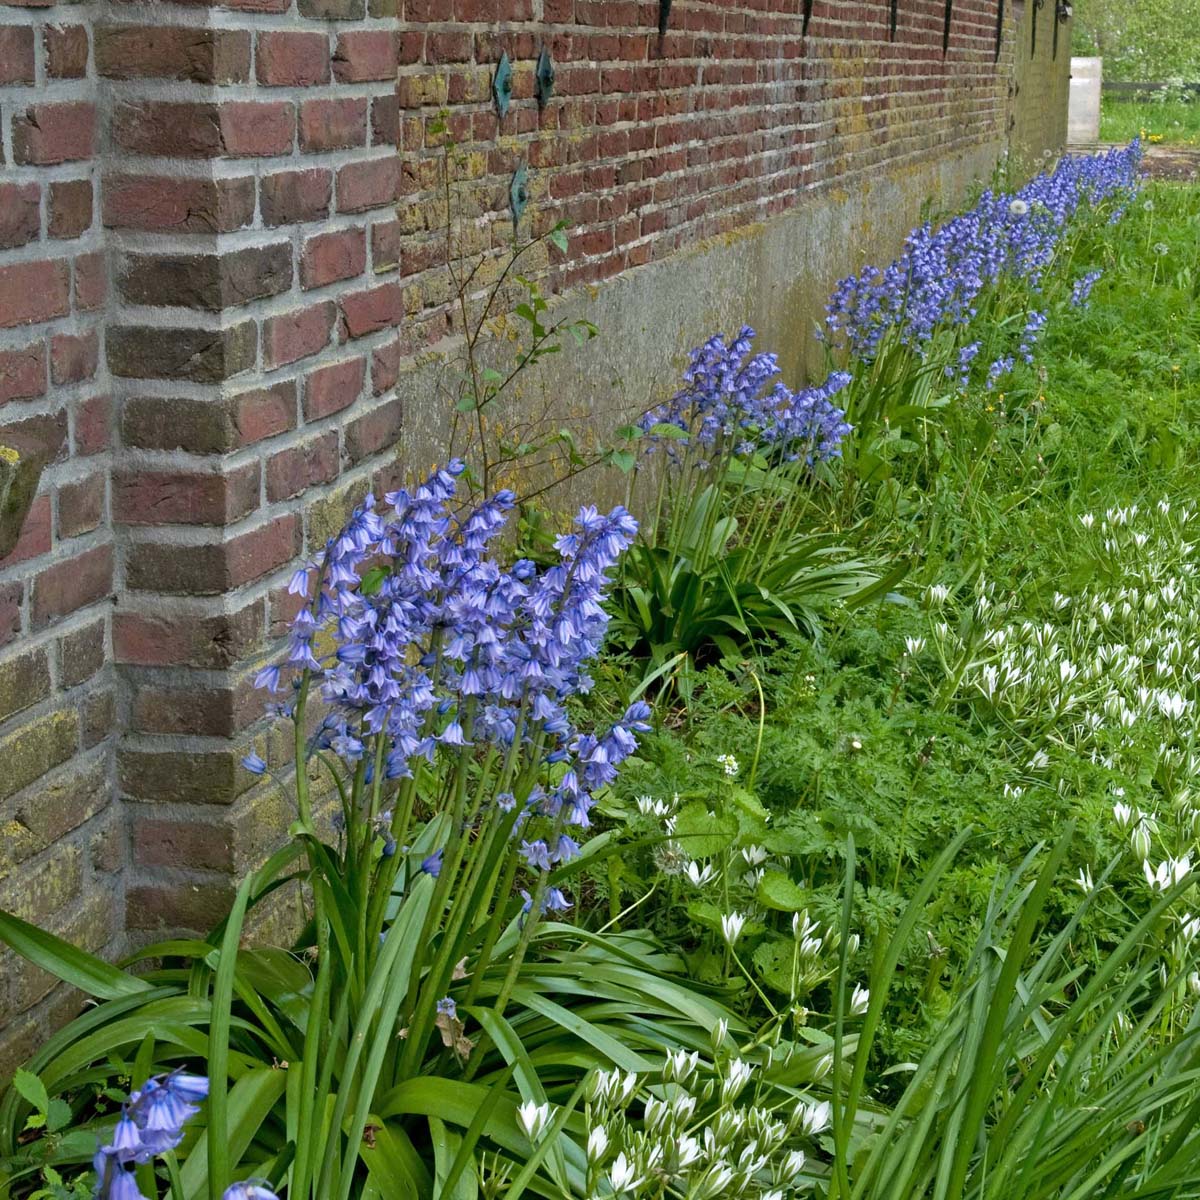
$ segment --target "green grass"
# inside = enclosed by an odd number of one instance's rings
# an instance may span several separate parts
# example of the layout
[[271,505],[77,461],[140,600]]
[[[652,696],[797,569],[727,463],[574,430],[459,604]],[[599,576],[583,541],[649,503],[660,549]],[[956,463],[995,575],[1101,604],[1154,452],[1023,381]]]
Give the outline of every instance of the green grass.
[[1104,95],[1102,102],[1100,137],[1101,142],[1126,143],[1140,135],[1147,144],[1200,146],[1200,97],[1187,101],[1170,100],[1164,101],[1119,99]]

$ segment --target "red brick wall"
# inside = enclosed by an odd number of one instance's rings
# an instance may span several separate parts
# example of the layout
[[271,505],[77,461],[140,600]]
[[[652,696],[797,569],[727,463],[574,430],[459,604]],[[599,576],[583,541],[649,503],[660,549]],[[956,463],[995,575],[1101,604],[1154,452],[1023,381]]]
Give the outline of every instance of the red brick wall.
[[[1010,19],[998,65],[994,61],[996,0],[954,0],[949,53],[941,52],[945,0],[899,0],[896,36],[889,35],[889,0],[815,0],[805,37],[802,0],[674,0],[670,32],[659,41],[657,0],[236,0],[57,5],[47,0],[0,0],[0,438],[40,447],[49,461],[17,544],[0,569],[0,904],[103,951],[170,930],[205,926],[222,912],[232,876],[278,837],[288,818],[276,793],[237,766],[249,746],[285,765],[287,746],[268,733],[251,676],[273,652],[290,607],[285,584],[299,556],[319,547],[363,493],[394,478],[401,419],[436,419],[436,397],[398,380],[415,353],[453,331],[439,180],[444,124],[455,143],[455,249],[499,253],[511,238],[508,187],[518,162],[529,163],[532,200],[523,228],[540,232],[561,218],[572,222],[568,254],[525,265],[556,289],[607,279],[781,214],[813,197],[827,204],[884,176],[926,187],[931,165],[1002,146],[1015,116],[1028,146],[1052,145],[1066,67],[1049,63],[1050,34],[1039,35],[1039,61],[1013,66],[1027,40]],[[0,1071],[75,1001],[0,956]],[[513,107],[501,123],[492,108],[491,77],[503,49],[515,62]],[[555,93],[543,111],[533,99],[533,63],[544,44],[558,69]],[[829,245],[829,269],[851,265],[860,245]]]
[[[532,202],[525,229],[541,233],[563,218],[572,224],[568,255],[556,257],[551,273],[555,287],[602,280],[711,238],[775,216],[816,195],[1005,138],[1015,53],[1020,53],[1011,2],[1000,61],[995,56],[998,0],[954,0],[948,50],[942,53],[946,0],[898,0],[896,37],[891,37],[889,0],[814,0],[806,37],[803,0],[675,0],[666,37],[657,36],[658,0],[404,0],[399,89],[405,199],[401,207],[408,346],[435,342],[453,322],[444,271],[446,206],[440,189],[443,124],[456,147],[462,245],[503,247],[512,236],[507,188],[520,161],[530,166]],[[504,122],[496,121],[490,79],[503,50],[514,60],[513,104]],[[535,60],[544,44],[558,68],[554,96],[542,111],[535,100]],[[1043,14],[1040,74],[1065,87],[1066,67],[1049,65],[1051,4]],[[1029,122],[1035,140],[1042,121],[1048,145],[1056,141],[1053,104]]]
[[[123,859],[111,791],[114,697],[109,638],[114,556],[107,487],[111,459],[108,387],[103,362],[103,312],[106,298],[103,235],[95,208],[98,134],[89,8],[34,4],[0,6],[0,441],[49,460],[16,545],[0,565],[0,905],[97,950],[115,946],[121,924],[117,869]],[[60,1012],[67,999],[50,993],[50,977],[20,968],[0,952],[0,1014],[23,1014],[38,1002]],[[28,1051],[40,1035],[34,1018],[14,1019],[7,1038],[11,1054]]]

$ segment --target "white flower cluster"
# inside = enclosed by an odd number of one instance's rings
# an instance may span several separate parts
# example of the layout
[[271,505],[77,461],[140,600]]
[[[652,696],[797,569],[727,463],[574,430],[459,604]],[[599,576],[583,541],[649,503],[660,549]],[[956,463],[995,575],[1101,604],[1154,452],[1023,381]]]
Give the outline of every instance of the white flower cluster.
[[718,1051],[714,1062],[682,1049],[668,1055],[660,1071],[639,1075],[617,1069],[594,1075],[587,1108],[587,1195],[598,1200],[602,1197],[677,1197],[698,1200],[734,1197],[749,1200],[790,1200],[810,1188],[813,1176],[805,1170],[818,1137],[830,1127],[831,1111],[828,1101],[791,1101],[781,1108],[781,1094],[760,1083],[761,1065],[723,1050],[728,1031],[719,1026],[712,1039]]
[[[1196,540],[1196,509],[1190,505],[1174,507],[1164,499],[1149,508],[1133,504],[1079,517],[1079,530],[1092,559],[1091,582],[1071,595],[1055,591],[1049,613],[1038,619],[1015,617],[1016,600],[997,596],[991,584],[980,582],[969,613],[951,614],[946,588],[930,589],[925,600],[933,615],[933,639],[948,679],[960,695],[982,699],[1021,742],[1035,748],[1025,767],[1032,773],[1045,772],[1062,753],[1084,757],[1112,772],[1116,779],[1145,789],[1142,807],[1126,799],[1126,787],[1113,783],[1113,819],[1136,857],[1151,893],[1165,892],[1190,874],[1200,822],[1200,800],[1192,789],[1200,767],[1196,746],[1200,691],[1200,548]],[[1180,918],[1181,935],[1189,941],[1200,922],[1186,914]],[[1081,871],[1076,883],[1087,893],[1095,888],[1091,871]]]

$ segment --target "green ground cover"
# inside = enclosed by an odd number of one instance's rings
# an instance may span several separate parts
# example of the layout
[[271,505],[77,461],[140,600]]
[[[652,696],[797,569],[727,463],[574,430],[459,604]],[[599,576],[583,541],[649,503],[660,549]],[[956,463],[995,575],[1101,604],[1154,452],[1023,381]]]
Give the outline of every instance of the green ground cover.
[[1106,94],[1102,99],[1100,141],[1124,144],[1138,136],[1148,145],[1160,144],[1193,146],[1200,145],[1200,98],[1164,100],[1125,99]]

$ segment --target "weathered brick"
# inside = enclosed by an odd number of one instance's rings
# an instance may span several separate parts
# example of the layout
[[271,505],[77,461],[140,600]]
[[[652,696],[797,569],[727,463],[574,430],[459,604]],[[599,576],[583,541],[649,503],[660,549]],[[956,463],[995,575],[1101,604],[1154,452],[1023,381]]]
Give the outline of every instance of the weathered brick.
[[148,679],[132,681],[131,728],[140,733],[230,737],[240,732],[262,716],[264,711],[263,693],[254,688],[252,679],[225,686],[210,686],[198,681],[190,682],[185,686],[166,685]]
[[264,223],[272,227],[322,219],[328,216],[332,194],[333,173],[326,169],[313,169],[281,172],[263,177],[261,188],[261,204]]
[[281,366],[315,354],[328,344],[334,326],[335,310],[332,301],[327,301],[270,318],[263,323],[263,358],[268,367]]
[[12,125],[13,160],[21,164],[48,165],[91,158],[95,152],[96,132],[96,114],[94,105],[88,102],[49,102],[30,106],[23,114],[14,117]]
[[377,396],[395,386],[398,379],[401,356],[400,342],[398,338],[374,350],[372,354],[371,376],[372,382],[372,393]]
[[372,260],[373,271],[377,274],[396,268],[399,264],[401,249],[401,235],[399,222],[394,220],[373,223],[371,230]]
[[298,0],[299,12],[306,18],[318,20],[360,20],[365,14],[365,0]]
[[261,642],[263,618],[260,604],[250,604],[234,612],[204,615],[186,612],[119,612],[114,616],[113,635],[116,662],[146,666],[189,666],[206,669],[226,669],[257,650]]
[[295,30],[262,31],[257,37],[256,74],[259,83],[268,86],[310,87],[327,83],[330,78],[330,50],[328,34]]
[[255,444],[295,427],[297,422],[296,381],[290,380],[264,388],[243,392],[231,399],[230,408],[238,446]]
[[44,646],[25,654],[0,662],[0,722],[7,721],[11,716],[48,698],[51,688],[50,670],[46,647]]
[[259,465],[250,463],[225,473],[192,473],[180,469],[164,470],[139,469],[119,471],[113,477],[113,512],[116,519],[125,525],[154,525],[169,524],[218,525],[231,524],[257,507],[259,491]]
[[102,759],[92,757],[44,782],[41,788],[0,810],[0,878],[9,869],[41,852],[103,810],[108,803],[109,793],[106,766]]
[[310,487],[330,482],[339,473],[339,447],[337,431],[329,432],[278,452],[266,462],[266,484],[268,501],[273,502],[298,496]]
[[46,54],[46,71],[51,78],[70,79],[81,78],[86,76],[89,52],[89,40],[87,28],[82,25],[51,25],[44,29],[43,37]]
[[21,581],[15,581],[0,586],[0,646],[11,644],[21,634],[21,610],[24,594],[24,587]]
[[339,169],[337,175],[337,211],[341,213],[354,213],[387,206],[395,202],[399,195],[401,166],[398,156],[393,153],[384,158],[368,160],[347,164]]
[[217,311],[229,309],[289,290],[292,282],[292,254],[289,242],[272,245],[248,247],[223,254],[125,254],[120,270],[119,284],[122,295],[132,303],[147,305],[166,305]]
[[99,527],[103,519],[106,490],[104,474],[98,472],[76,483],[60,485],[58,492],[58,534],[60,539],[72,538],[91,532]]
[[304,388],[304,415],[306,421],[314,421],[342,410],[353,404],[362,392],[365,369],[365,360],[361,356],[321,367],[311,372],[306,376]]
[[107,450],[111,444],[109,429],[111,402],[107,395],[95,395],[77,403],[75,413],[75,447],[77,455],[82,456],[97,454]]
[[53,564],[42,571],[34,580],[31,607],[32,624],[35,629],[39,629],[66,615],[107,598],[112,594],[113,572],[112,545],[106,544]]
[[0,328],[46,321],[66,314],[70,307],[70,266],[65,260],[49,260],[0,266]]
[[84,700],[82,712],[81,743],[85,749],[93,748],[111,736],[116,725],[116,712],[115,693],[113,689],[107,688],[88,695]]
[[37,239],[40,233],[40,202],[41,190],[37,183],[18,184],[14,183],[0,183],[0,249],[8,249],[21,246]]
[[47,387],[45,345],[41,342],[36,342],[22,348],[13,350],[0,350],[0,404],[10,400],[35,398],[44,395]]
[[252,320],[234,326],[218,330],[148,326],[116,326],[109,329],[106,340],[108,365],[112,374],[126,378],[184,380],[200,383],[213,383],[230,378],[255,366],[257,330]]
[[93,224],[93,185],[90,179],[53,181],[49,186],[48,197],[49,202],[48,233],[51,238],[68,239],[79,237]]
[[28,83],[33,83],[35,79],[35,50],[34,27],[26,25],[2,25],[0,29],[0,86]]
[[402,427],[402,407],[400,398],[393,398],[379,405],[371,412],[367,413],[348,424],[345,433],[347,454],[353,464],[397,443]]
[[96,65],[100,76],[116,79],[171,79],[208,84],[224,84],[248,81],[250,66],[250,33],[244,30],[104,23],[96,29]]
[[54,384],[62,386],[89,380],[94,377],[98,366],[99,354],[99,337],[94,329],[83,334],[56,334],[50,340],[51,379]]
[[395,79],[397,55],[396,36],[391,30],[357,30],[339,34],[333,60],[334,75],[339,82],[348,83]]
[[131,589],[194,595],[218,595],[257,579],[289,562],[299,550],[300,526],[296,513],[286,513],[257,528],[220,542],[189,546],[183,555],[175,544],[158,542],[137,542],[130,546],[126,562],[126,585]]
[[187,884],[168,883],[135,886],[128,890],[126,898],[127,923],[130,929],[159,933],[171,930],[206,932],[227,916],[233,897],[232,884]]
[[367,114],[368,108],[366,98],[340,97],[339,98],[306,100],[301,104],[299,123],[300,149],[307,153],[366,145]]
[[231,871],[234,863],[233,831],[226,821],[176,820],[140,817],[131,823],[133,841],[132,850],[134,861],[142,866],[169,867],[184,863],[195,869]]
[[362,275],[366,267],[366,238],[364,228],[352,228],[314,235],[304,242],[301,258],[301,283],[306,290]]
[[238,761],[231,750],[209,751],[143,750],[121,749],[117,755],[119,784],[125,795],[135,800],[207,804],[230,804],[246,786],[239,778]]
[[255,201],[254,178],[200,179],[183,177],[132,175],[115,175],[105,179],[102,208],[104,224],[110,227],[158,232],[201,233],[228,233],[243,227],[253,220]]
[[143,100],[120,103],[113,108],[112,135],[116,145],[129,153],[197,159],[209,159],[221,157],[256,157],[283,154],[291,149],[294,135],[295,113],[292,104],[284,102],[230,101],[222,103],[211,101],[174,102],[162,100]]
[[17,542],[10,552],[0,560],[0,567],[8,567],[49,553],[52,541],[50,495],[44,494],[35,499],[25,517]]
[[390,283],[365,291],[340,297],[341,323],[345,336],[353,339],[398,326],[403,318],[403,307],[402,292],[399,283]]
[[63,687],[76,687],[92,678],[104,665],[106,653],[105,620],[99,620],[72,632],[59,639],[59,665],[60,681]]
[[4,771],[0,773],[0,800],[6,799],[36,781],[53,768],[66,761],[76,752],[79,740],[79,719],[76,710],[50,712],[30,722],[12,734],[0,740],[0,761],[4,761]]
[[104,253],[100,252],[78,255],[74,261],[74,304],[77,310],[92,311],[103,307],[107,297],[107,273]]

